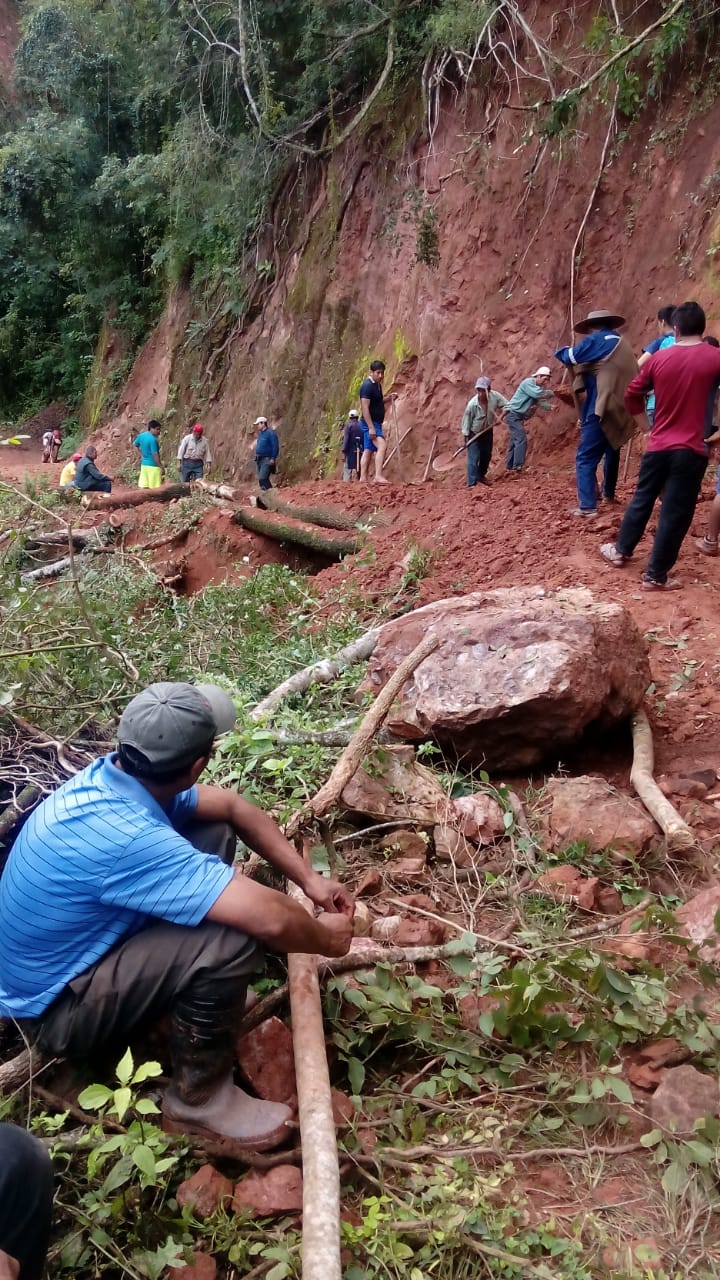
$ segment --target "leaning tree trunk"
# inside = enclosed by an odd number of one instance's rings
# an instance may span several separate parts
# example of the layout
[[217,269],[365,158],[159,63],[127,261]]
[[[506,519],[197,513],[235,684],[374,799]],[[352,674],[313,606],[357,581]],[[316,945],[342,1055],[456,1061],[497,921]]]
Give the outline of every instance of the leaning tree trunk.
[[265,514],[247,507],[240,507],[233,515],[233,520],[248,530],[277,541],[293,543],[309,549],[333,559],[340,559],[344,556],[356,553],[364,543],[361,536],[342,535],[324,531],[290,517],[278,518],[269,513]]
[[257,498],[258,506],[269,511],[284,515],[322,527],[332,529],[349,530],[357,528],[357,517],[349,513],[342,512],[333,508],[322,506],[303,507],[288,503],[276,495],[274,490],[260,492]]

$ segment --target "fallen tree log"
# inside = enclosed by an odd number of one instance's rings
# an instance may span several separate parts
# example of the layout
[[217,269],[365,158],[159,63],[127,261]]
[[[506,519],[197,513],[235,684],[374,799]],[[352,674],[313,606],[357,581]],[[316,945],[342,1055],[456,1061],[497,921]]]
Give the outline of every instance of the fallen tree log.
[[282,682],[255,706],[250,714],[252,720],[258,721],[270,716],[286,698],[297,692],[304,692],[314,684],[332,682],[347,668],[371,656],[377,644],[379,629],[371,629],[329,658],[321,660],[303,669]]
[[683,852],[695,847],[696,841],[691,830],[668,799],[663,795],[653,777],[654,763],[654,751],[651,727],[646,712],[641,707],[632,718],[633,761],[630,778],[631,784],[645,807],[666,836],[669,852]]
[[272,539],[276,541],[293,543],[315,551],[332,559],[340,559],[344,556],[356,553],[364,543],[361,535],[351,536],[348,532],[344,535],[323,531],[315,526],[303,523],[299,520],[289,517],[277,517],[270,513],[263,513],[248,507],[241,507],[232,514],[232,520],[250,531]]
[[272,490],[260,492],[257,498],[258,507],[282,515],[286,515],[324,528],[344,530],[351,530],[357,528],[358,520],[356,516],[329,507],[319,506],[301,507],[284,501]]
[[21,574],[20,580],[23,585],[39,581],[54,579],[72,568],[73,562],[73,557],[67,556],[34,570],[27,571]]
[[74,549],[82,550],[91,542],[102,542],[105,535],[108,531],[114,532],[109,524],[87,529],[70,529],[66,532],[60,530],[44,533],[35,534],[25,542],[25,549],[29,551],[43,547],[60,547],[67,546],[70,541]]
[[351,740],[340,756],[328,779],[313,797],[294,814],[286,828],[286,836],[291,840],[308,821],[324,816],[337,803],[344,788],[360,766],[371,741],[386,717],[393,702],[406,682],[423,660],[438,647],[439,639],[433,635],[427,635],[399,665],[368,710]]
[[[340,1181],[338,1155],[316,959],[314,955],[290,953],[288,957],[289,990],[303,1171],[302,1280],[341,1280],[340,1232]],[[312,915],[312,904],[297,886],[290,884],[288,894]]]
[[111,510],[123,507],[132,507],[151,502],[166,502],[177,498],[191,496],[192,488],[191,484],[176,483],[163,486],[156,489],[146,489],[129,492],[122,496],[110,494],[106,495],[92,491],[84,495],[91,499],[86,505],[87,510]]

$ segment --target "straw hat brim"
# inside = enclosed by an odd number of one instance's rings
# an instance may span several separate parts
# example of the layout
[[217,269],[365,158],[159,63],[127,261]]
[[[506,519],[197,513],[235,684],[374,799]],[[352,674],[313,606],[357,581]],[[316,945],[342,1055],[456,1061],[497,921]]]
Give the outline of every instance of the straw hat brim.
[[601,317],[595,317],[589,316],[574,325],[575,332],[585,334],[589,332],[600,323],[605,327],[610,329],[623,326],[626,322],[625,318],[619,315],[608,314]]

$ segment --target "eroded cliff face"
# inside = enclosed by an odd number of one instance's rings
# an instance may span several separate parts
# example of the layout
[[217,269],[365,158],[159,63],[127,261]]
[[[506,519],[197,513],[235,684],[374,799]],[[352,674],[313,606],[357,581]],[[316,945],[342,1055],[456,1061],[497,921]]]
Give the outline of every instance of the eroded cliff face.
[[19,37],[18,16],[18,5],[11,0],[0,0],[0,112],[7,107],[14,97],[14,92],[12,81],[13,60]]
[[[432,137],[418,92],[392,103],[327,163],[305,172],[276,215],[292,229],[252,320],[201,352],[187,337],[194,298],[176,291],[157,330],[139,357],[108,438],[118,441],[150,411],[170,412],[169,423],[178,436],[189,420],[201,416],[226,475],[240,479],[250,474],[251,423],[260,412],[278,420],[285,476],[313,475],[334,467],[339,429],[369,359],[379,356],[388,363],[386,386],[397,390],[397,429],[413,428],[401,447],[404,478],[419,478],[435,432],[441,449],[456,444],[462,412],[480,371],[505,393],[570,338],[571,264],[578,233],[584,225],[575,286],[575,318],[590,308],[609,307],[627,316],[627,335],[638,351],[654,333],[657,306],[695,296],[707,309],[711,328],[720,329],[720,279],[715,251],[720,248],[720,110],[702,84],[678,77],[679,93],[670,100],[649,102],[630,127],[619,115],[611,126],[612,104],[588,99],[575,125],[547,140],[529,133],[527,102],[538,97],[538,85],[521,81],[511,88],[495,79],[481,85],[443,87]],[[536,19],[549,41],[582,70],[582,33],[546,5]],[[536,418],[536,437],[549,446],[573,438],[574,414],[560,407],[546,419]],[[434,211],[424,229],[437,225],[437,267],[416,260],[421,207]]]

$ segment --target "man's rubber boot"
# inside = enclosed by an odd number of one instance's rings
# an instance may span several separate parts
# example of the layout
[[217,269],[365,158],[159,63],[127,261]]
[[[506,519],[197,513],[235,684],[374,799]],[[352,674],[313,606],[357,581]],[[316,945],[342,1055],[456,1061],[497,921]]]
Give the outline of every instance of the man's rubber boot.
[[217,997],[195,998],[189,994],[177,1002],[173,1010],[170,1048],[173,1066],[173,1084],[166,1090],[163,1100],[163,1126],[166,1131],[199,1135],[223,1147],[231,1157],[235,1152],[271,1150],[286,1141],[291,1135],[292,1110],[285,1105],[253,1098],[233,1083],[232,1028],[236,1026],[244,1005],[244,998],[238,1005],[236,992],[234,1005],[220,1004]]

